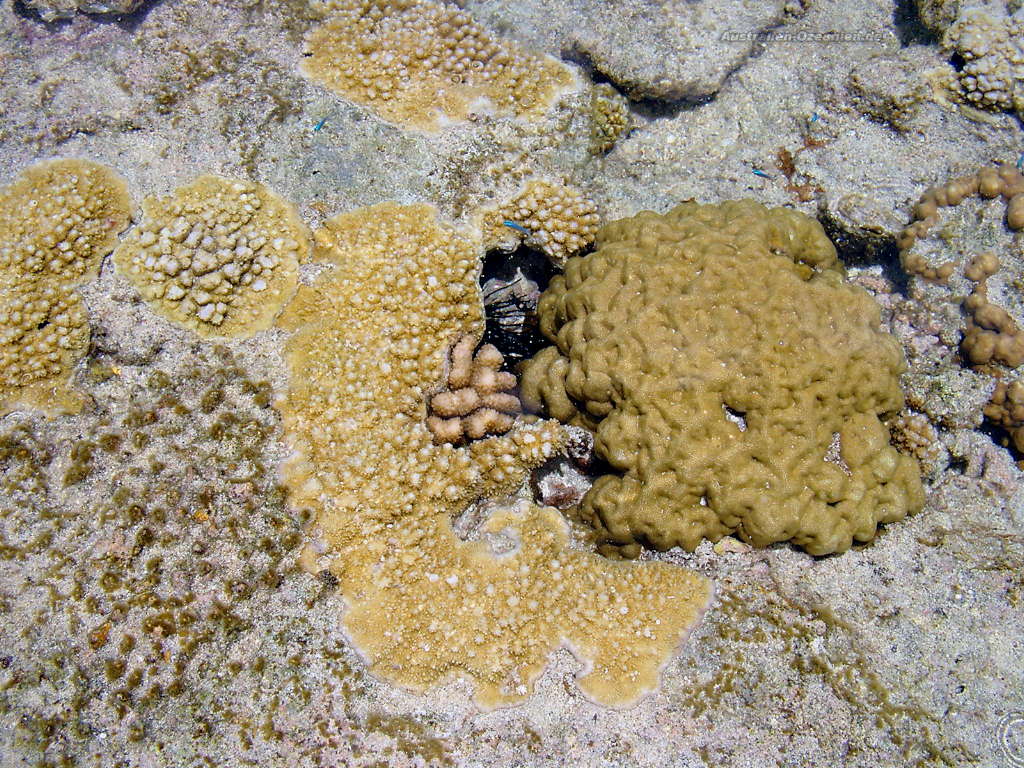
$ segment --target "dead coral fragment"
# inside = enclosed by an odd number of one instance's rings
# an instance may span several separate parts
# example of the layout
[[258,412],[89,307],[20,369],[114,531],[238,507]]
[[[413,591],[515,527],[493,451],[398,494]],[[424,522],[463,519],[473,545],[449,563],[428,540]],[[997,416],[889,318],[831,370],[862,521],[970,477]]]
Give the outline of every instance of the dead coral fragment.
[[95,276],[103,258],[113,247],[119,234],[130,222],[132,205],[125,181],[104,165],[78,160],[56,160],[37,164],[24,172],[14,183],[0,191],[0,415],[18,406],[38,408],[49,413],[76,411],[81,407],[81,397],[69,388],[71,369],[87,352],[89,341],[88,318],[75,287]]
[[483,220],[485,243],[489,246],[493,245],[503,250],[513,250],[521,243],[543,252],[557,266],[561,267],[568,258],[581,252],[593,242],[599,222],[596,204],[586,198],[577,188],[544,180],[535,179],[528,182],[518,195],[498,208],[485,212]]
[[[316,258],[331,265],[311,286],[301,288],[279,323],[294,332],[286,349],[292,384],[282,407],[286,431],[299,457],[286,468],[294,503],[311,506],[332,559],[331,568],[348,603],[344,626],[378,675],[418,691],[460,674],[474,682],[478,702],[488,707],[520,700],[529,694],[551,651],[564,642],[591,665],[580,683],[586,694],[605,704],[626,704],[656,684],[659,669],[706,606],[710,589],[703,577],[666,564],[618,564],[566,548],[566,525],[555,511],[526,505],[497,512],[485,525],[484,536],[511,538],[512,550],[498,557],[484,540],[462,541],[453,531],[452,518],[480,497],[509,493],[521,485],[528,470],[551,457],[563,442],[561,427],[553,422],[517,425],[506,435],[473,441],[464,447],[436,443],[426,425],[426,394],[443,375],[450,339],[480,334],[483,326],[478,247],[437,222],[432,207],[383,204],[335,217],[316,233]],[[466,382],[468,345],[465,341],[457,359],[456,383]]]
[[308,233],[293,207],[259,184],[205,175],[166,198],[150,197],[143,201],[144,220],[118,248],[113,259],[120,274],[128,278],[157,313],[205,338],[220,336],[247,336],[270,327],[281,308],[293,295],[297,281],[298,262],[304,259],[308,250]]
[[494,39],[463,10],[431,0],[327,0],[322,5],[331,14],[324,23],[309,34],[303,69],[308,76],[352,101],[372,108],[388,121],[434,131],[444,119],[462,120],[473,111],[493,110],[498,113],[536,119],[573,80],[568,68],[551,58],[531,55],[512,42]]
[[500,371],[505,359],[492,344],[485,344],[474,354],[475,338],[467,333],[452,347],[446,389],[432,396],[426,423],[436,443],[459,443],[465,438],[473,440],[487,436],[504,434],[512,428],[515,416],[520,410],[519,398],[512,391],[517,385],[516,377],[511,373]]
[[742,201],[704,206],[686,202],[663,216],[648,212],[603,226],[595,253],[568,261],[564,275],[554,277],[539,306],[542,332],[553,344],[524,365],[520,384],[524,406],[596,432],[596,452],[620,473],[599,477],[578,511],[598,529],[607,550],[635,556],[642,542],[663,550],[678,545],[692,550],[706,537],[715,540],[734,532],[757,547],[788,540],[819,556],[873,538],[878,524],[897,520],[922,506],[923,494],[916,462],[889,446],[889,432],[879,417],[902,408],[899,374],[905,366],[896,340],[879,331],[880,310],[867,293],[844,282],[834,249],[818,223],[798,212]]

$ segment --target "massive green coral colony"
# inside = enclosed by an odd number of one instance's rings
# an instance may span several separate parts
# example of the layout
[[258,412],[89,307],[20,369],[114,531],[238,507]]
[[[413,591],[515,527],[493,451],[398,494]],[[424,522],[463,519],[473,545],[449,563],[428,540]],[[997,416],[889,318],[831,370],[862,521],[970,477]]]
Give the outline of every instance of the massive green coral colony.
[[897,340],[879,330],[880,309],[866,292],[845,282],[834,247],[816,221],[797,212],[743,201],[712,205],[684,204],[663,215],[647,212],[603,226],[594,253],[569,260],[539,301],[541,330],[552,344],[523,366],[521,395],[527,407],[594,432],[596,452],[614,471],[599,477],[575,511],[597,529],[605,552],[636,556],[640,546],[695,548],[703,538],[718,539],[733,532],[756,546],[789,540],[816,555],[842,551],[874,536],[879,523],[895,521],[924,505],[917,461],[893,449],[884,418],[899,411],[904,401],[898,381],[905,364]]

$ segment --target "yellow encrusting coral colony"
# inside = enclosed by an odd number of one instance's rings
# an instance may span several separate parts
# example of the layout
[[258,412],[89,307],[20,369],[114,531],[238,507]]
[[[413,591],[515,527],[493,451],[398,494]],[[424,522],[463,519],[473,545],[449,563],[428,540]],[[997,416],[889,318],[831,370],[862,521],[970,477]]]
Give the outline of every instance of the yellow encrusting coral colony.
[[625,705],[656,685],[659,670],[698,619],[710,597],[710,584],[697,574],[663,563],[622,563],[567,548],[568,527],[556,510],[513,501],[492,514],[470,541],[457,537],[451,520],[480,497],[498,497],[516,491],[528,469],[551,457],[565,439],[557,422],[517,423],[508,434],[470,442],[466,447],[435,443],[426,425],[428,393],[443,379],[448,348],[465,334],[480,335],[484,324],[479,286],[479,246],[439,223],[431,206],[386,203],[334,217],[315,235],[315,259],[331,266],[310,286],[303,286],[278,323],[293,334],[286,348],[292,383],[281,408],[288,437],[297,453],[285,472],[295,503],[311,506],[348,607],[344,620],[348,632],[377,675],[418,690],[461,674],[475,684],[477,702],[490,707],[526,698],[553,650],[565,643],[589,665],[579,685],[590,698],[608,705]]
[[598,228],[599,218],[596,204],[587,198],[575,187],[542,179],[530,179],[515,197],[500,206],[483,211],[482,222],[485,244],[505,250],[513,250],[521,243],[544,253],[555,266],[562,267],[567,259],[581,252],[593,243]]
[[552,58],[531,55],[514,42],[492,38],[485,29],[459,8],[430,0],[326,0],[320,6],[329,14],[324,22],[309,34],[303,68],[307,75],[350,100],[369,107],[391,122],[429,130],[437,129],[444,120],[462,120],[474,112],[489,112],[536,119],[572,81],[570,69]]
[[582,500],[578,514],[597,528],[605,552],[636,556],[642,542],[663,550],[679,545],[693,550],[704,537],[715,540],[734,532],[757,547],[788,539],[815,555],[845,551],[853,542],[871,540],[879,523],[894,521],[924,505],[917,462],[893,449],[883,417],[898,412],[904,403],[898,378],[905,366],[897,340],[879,330],[880,309],[866,292],[846,283],[834,247],[816,221],[791,209],[769,209],[748,200],[711,205],[685,203],[663,215],[647,212],[605,225],[598,234],[596,253],[571,259],[539,300],[540,330],[553,343],[525,364],[521,380],[523,406],[595,432],[595,451],[619,473],[602,475]]
[[148,197],[143,202],[144,219],[115,251],[114,261],[119,273],[128,278],[157,313],[203,337],[250,335],[271,326],[282,306],[295,294],[299,263],[308,253],[308,232],[294,208],[261,184],[205,175],[166,198]]
[[0,415],[17,407],[36,408],[50,413],[77,411],[82,402],[69,383],[73,366],[88,350],[90,334],[87,314],[75,287],[95,277],[104,256],[112,250],[119,234],[130,223],[132,204],[125,181],[109,168],[89,161],[64,159],[42,162],[26,170],[16,182],[0,191]]

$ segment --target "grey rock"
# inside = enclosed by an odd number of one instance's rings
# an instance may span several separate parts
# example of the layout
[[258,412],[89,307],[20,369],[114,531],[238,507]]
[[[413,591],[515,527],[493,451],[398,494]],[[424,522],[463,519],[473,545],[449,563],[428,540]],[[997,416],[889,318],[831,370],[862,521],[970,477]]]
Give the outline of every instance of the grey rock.
[[123,14],[131,13],[138,9],[146,0],[24,0],[24,4],[36,12],[44,20],[48,22],[74,17],[77,12],[100,15]]
[[747,0],[664,2],[660,0],[561,0],[536,6],[497,0],[469,0],[461,4],[477,17],[504,33],[549,53],[582,60],[634,99],[697,100],[718,92],[728,75],[744,63],[755,47],[757,35],[781,24],[787,15],[786,1],[754,2]]

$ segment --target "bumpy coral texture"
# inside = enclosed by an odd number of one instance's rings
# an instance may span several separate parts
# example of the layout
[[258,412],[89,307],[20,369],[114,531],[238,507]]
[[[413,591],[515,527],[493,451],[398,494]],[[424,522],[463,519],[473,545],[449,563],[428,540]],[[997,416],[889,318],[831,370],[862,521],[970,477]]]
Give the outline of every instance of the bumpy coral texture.
[[283,305],[294,295],[299,263],[308,254],[308,233],[294,208],[260,184],[205,175],[166,198],[149,197],[143,201],[144,220],[118,248],[113,259],[119,272],[130,280],[157,313],[203,337],[247,336],[270,327]]
[[[567,548],[567,526],[556,510],[523,503],[493,513],[475,540],[462,541],[453,530],[452,518],[479,497],[507,494],[520,486],[528,469],[554,454],[564,440],[557,423],[517,424],[509,434],[475,441],[464,447],[434,443],[426,424],[426,396],[442,378],[448,346],[464,334],[480,335],[483,326],[478,247],[437,223],[432,207],[383,204],[333,218],[315,236],[315,258],[331,266],[310,286],[301,288],[279,323],[294,332],[286,348],[292,384],[281,406],[287,433],[298,454],[286,471],[294,502],[314,509],[329,564],[349,605],[343,624],[377,675],[419,691],[456,674],[473,681],[481,705],[492,706],[525,698],[555,647],[565,643],[590,664],[579,685],[590,697],[607,704],[625,704],[656,685],[659,668],[698,618],[709,597],[709,584],[696,574],[662,563],[624,564]],[[311,566],[317,553],[312,547],[306,554]]]
[[572,81],[568,68],[553,59],[531,55],[513,42],[493,38],[466,13],[453,6],[429,0],[326,0],[321,6],[330,14],[324,23],[309,34],[303,69],[310,77],[352,101],[372,108],[388,121],[434,131],[446,120],[462,120],[474,111],[489,111],[536,119]]
[[952,76],[953,91],[969,104],[983,109],[1014,112],[1024,118],[1024,18],[1019,12],[1011,16],[983,8],[965,8],[943,37],[944,49],[959,56],[964,64]]
[[603,155],[612,149],[620,138],[630,130],[632,121],[627,100],[608,84],[601,84],[594,87],[590,102],[591,134],[590,150],[595,154]]
[[562,266],[568,258],[579,253],[593,243],[599,222],[596,204],[584,196],[580,190],[574,187],[541,179],[534,179],[529,181],[517,195],[499,207],[485,212],[483,226],[485,242],[505,250],[513,250],[521,243],[541,251],[557,266]]
[[[898,240],[902,265],[907,272],[933,282],[945,284],[957,272],[957,264],[952,261],[936,262],[930,248],[919,245],[939,222],[941,209],[958,206],[967,199],[978,197],[985,199],[1000,198],[1006,202],[1005,224],[1013,231],[1024,229],[1024,177],[1012,164],[986,166],[974,174],[956,178],[927,190],[914,207],[914,220],[901,233]],[[964,276],[975,285],[963,302],[963,307],[967,314],[967,324],[961,346],[965,358],[974,366],[1001,364],[1012,368],[1024,364],[1024,332],[1007,311],[989,299],[988,278],[1000,271],[1000,261],[993,252],[974,254],[964,270]]]
[[0,191],[0,415],[18,406],[42,409],[49,413],[77,411],[83,402],[68,383],[75,363],[87,353],[90,337],[87,314],[75,287],[94,277],[104,256],[112,250],[119,232],[129,225],[132,207],[125,182],[108,167],[90,162],[71,159],[42,162],[26,170],[18,180]]
[[709,206],[686,203],[663,215],[647,212],[602,227],[596,253],[568,261],[564,276],[556,276],[540,301],[541,330],[554,343],[526,364],[520,383],[524,405],[596,432],[596,451],[618,473],[600,476],[578,510],[599,532],[607,550],[636,556],[641,542],[662,550],[677,545],[693,550],[704,537],[716,540],[732,532],[758,547],[787,539],[816,555],[842,551],[875,535],[877,524],[897,520],[923,505],[917,462],[896,452],[879,416],[898,411],[903,402],[898,376],[905,366],[896,340],[879,331],[880,311],[866,292],[845,283],[832,245],[816,221],[796,212],[742,201]]

